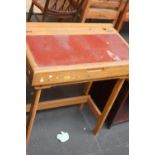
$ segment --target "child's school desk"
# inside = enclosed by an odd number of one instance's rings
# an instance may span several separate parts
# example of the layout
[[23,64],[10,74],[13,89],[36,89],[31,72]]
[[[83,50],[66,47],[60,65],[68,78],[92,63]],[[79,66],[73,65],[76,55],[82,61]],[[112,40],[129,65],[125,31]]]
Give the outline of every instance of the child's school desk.
[[[31,83],[35,90],[34,100],[32,104],[27,104],[27,112],[30,112],[27,124],[27,144],[28,144],[30,137],[37,110],[42,110],[78,104],[79,104],[82,109],[84,103],[87,103],[95,115],[97,119],[97,123],[93,131],[96,136],[102,127],[109,112],[126,78],[128,78],[129,73],[128,70],[129,65],[128,62],[128,45],[120,35],[113,29],[111,24],[97,24],[75,23],[27,23],[26,42],[27,75]],[[47,101],[40,103],[39,101],[42,90],[53,87],[59,85],[74,84],[77,83],[86,83],[84,91],[83,96],[79,96],[51,101]],[[110,79],[118,79],[112,91],[108,101],[105,107],[102,112],[98,109],[94,102],[89,94],[89,91],[93,82],[94,81],[105,80]]]

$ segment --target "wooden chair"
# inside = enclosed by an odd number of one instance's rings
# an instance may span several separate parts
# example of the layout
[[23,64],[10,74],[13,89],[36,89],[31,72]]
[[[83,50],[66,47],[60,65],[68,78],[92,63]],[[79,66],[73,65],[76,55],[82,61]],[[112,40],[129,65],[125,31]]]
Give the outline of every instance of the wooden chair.
[[121,6],[123,5],[124,1],[125,0],[86,0],[84,4],[83,3],[83,7],[81,13],[81,22],[85,22],[87,18],[88,19],[99,19],[112,20],[113,25],[115,26],[115,25],[117,21],[121,10]]
[[127,0],[121,12],[117,22],[116,25],[115,29],[116,28],[119,32],[120,31],[124,22],[128,22],[129,20],[129,0]]
[[51,17],[60,19],[65,18],[71,18],[76,19],[77,16],[79,11],[80,11],[81,5],[82,7],[83,0],[32,0],[32,3],[29,12],[28,16],[27,21],[30,21],[33,14],[33,10],[34,6],[35,6],[40,9],[43,16],[42,17],[42,21],[44,21],[46,17]]

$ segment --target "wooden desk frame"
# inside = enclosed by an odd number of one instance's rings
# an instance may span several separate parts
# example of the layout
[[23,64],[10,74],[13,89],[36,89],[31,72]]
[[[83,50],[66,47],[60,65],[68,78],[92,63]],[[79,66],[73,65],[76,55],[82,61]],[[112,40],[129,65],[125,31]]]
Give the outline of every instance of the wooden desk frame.
[[[27,52],[27,74],[35,89],[34,100],[32,104],[27,104],[26,112],[30,112],[27,123],[26,134],[26,144],[30,143],[29,142],[31,133],[37,110],[43,110],[55,108],[64,106],[77,105],[79,104],[81,109],[85,103],[87,103],[90,108],[95,115],[97,119],[97,123],[93,131],[96,136],[101,129],[105,121],[121,88],[124,82],[128,77],[128,61],[112,62],[95,63],[78,65],[50,67],[38,67],[35,62],[30,52],[28,45],[26,46]],[[127,47],[128,45],[124,40],[118,33],[117,31],[113,29],[112,24],[95,24],[71,23],[73,24],[66,23],[62,24],[58,23],[46,24],[48,23],[27,23],[27,35],[38,35],[71,34],[98,34],[113,33],[117,33],[122,39],[126,43]],[[39,102],[41,91],[44,89],[50,88],[59,85],[70,84],[74,84],[76,83],[86,83],[85,90],[84,88],[83,96],[73,97],[51,101],[47,101],[40,103]],[[88,93],[92,85],[93,81],[107,80],[110,79],[117,79],[117,81],[108,100],[104,109],[101,113]],[[76,79],[72,79],[68,76],[64,79],[57,79],[51,80],[49,79],[51,74],[62,74],[63,76],[68,75],[77,74],[81,74],[81,78]],[[40,78],[44,77],[44,82],[40,82]],[[95,76],[91,73],[95,71]]]

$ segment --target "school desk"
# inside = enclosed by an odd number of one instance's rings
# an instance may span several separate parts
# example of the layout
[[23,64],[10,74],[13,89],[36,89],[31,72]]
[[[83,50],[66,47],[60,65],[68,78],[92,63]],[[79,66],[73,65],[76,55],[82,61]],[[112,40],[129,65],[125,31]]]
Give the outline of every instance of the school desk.
[[[82,108],[84,103],[88,104],[88,105],[97,118],[97,122],[95,127],[92,132],[97,135],[102,127],[108,114],[109,113],[116,98],[124,82],[128,77],[129,74],[128,69],[129,65],[128,60],[128,45],[115,29],[114,30],[111,24],[97,24],[75,23],[27,23],[26,40],[26,44],[27,76],[33,87],[35,91],[34,100],[32,104],[27,104],[27,112],[29,112],[29,115],[27,123],[26,136],[27,144],[28,144],[36,114],[37,110],[43,110],[61,107],[63,106],[78,105]],[[43,89],[51,88],[60,85],[76,84],[77,83],[86,83],[86,85],[82,96],[73,97],[62,99],[55,100],[51,101],[39,102],[40,96]],[[89,91],[93,82],[103,80],[107,80],[110,79],[118,79],[114,87],[103,111],[101,112],[97,107],[89,94]]]

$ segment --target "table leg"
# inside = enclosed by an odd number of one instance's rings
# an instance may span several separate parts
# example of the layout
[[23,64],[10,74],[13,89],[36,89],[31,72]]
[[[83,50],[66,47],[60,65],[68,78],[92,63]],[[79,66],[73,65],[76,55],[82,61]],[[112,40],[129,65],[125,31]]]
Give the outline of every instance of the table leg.
[[41,89],[37,90],[35,90],[35,93],[34,100],[31,106],[30,111],[28,118],[26,129],[26,145],[28,145],[30,138],[31,133],[34,121],[36,114],[36,113],[38,106],[39,101],[41,93]]
[[97,122],[96,126],[93,131],[95,135],[97,135],[101,129],[111,109],[114,103],[114,102],[118,95],[122,87],[124,82],[125,82],[125,79],[118,79],[115,85],[109,98],[104,108],[102,113]]
[[[84,92],[84,95],[88,95],[90,90],[93,83],[94,82],[88,82],[90,83],[86,83],[86,85],[83,92]],[[84,103],[83,103],[80,105],[80,109],[82,109],[84,105]]]

